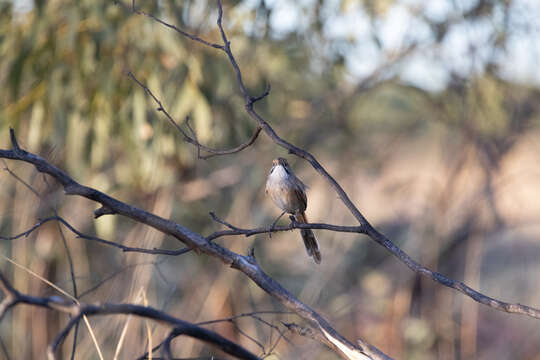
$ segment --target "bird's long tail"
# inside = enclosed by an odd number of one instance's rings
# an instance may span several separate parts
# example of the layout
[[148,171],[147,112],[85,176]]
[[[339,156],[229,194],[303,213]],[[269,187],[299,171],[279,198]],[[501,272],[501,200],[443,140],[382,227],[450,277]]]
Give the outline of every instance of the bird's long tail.
[[[321,254],[319,248],[318,243],[311,229],[301,229],[301,233],[308,255],[312,257],[317,264],[320,264],[321,260]],[[307,218],[304,212],[300,212],[295,215],[297,223],[307,223]]]

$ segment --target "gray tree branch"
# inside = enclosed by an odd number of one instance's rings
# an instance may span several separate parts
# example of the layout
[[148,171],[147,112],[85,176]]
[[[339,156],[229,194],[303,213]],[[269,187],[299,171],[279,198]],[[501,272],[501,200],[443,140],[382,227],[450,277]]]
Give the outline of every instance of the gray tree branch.
[[[199,159],[208,159],[214,156],[223,155],[227,155],[237,153],[250,146],[256,141],[262,129],[258,125],[251,137],[245,142],[233,148],[221,150],[208,147],[200,143],[195,132],[189,124],[189,117],[186,118],[186,124],[191,133],[190,137],[173,118],[165,108],[162,103],[145,84],[138,80],[130,70],[127,75],[144,90],[147,95],[151,97],[154,102],[158,105],[157,111],[162,112],[169,121],[175,128],[179,132],[183,135],[183,140],[197,147]],[[267,90],[258,98],[261,99],[269,94],[269,86]],[[210,154],[205,155],[201,155],[201,150]]]
[[56,297],[37,297],[23,294],[14,289],[4,276],[0,272],[0,288],[4,294],[4,299],[0,304],[0,319],[11,308],[19,304],[26,304],[50,309],[73,315],[63,330],[59,332],[48,348],[48,359],[56,359],[55,352],[68,335],[72,328],[77,325],[83,316],[123,314],[130,314],[155,320],[173,326],[173,332],[179,335],[189,336],[216,346],[225,352],[240,359],[255,360],[260,359],[242,347],[214,332],[180,319],[173,317],[166,313],[151,307],[132,304],[114,304],[110,303],[100,304],[92,304],[78,303]]
[[[356,219],[360,225],[358,232],[366,235],[390,252],[413,271],[429,278],[443,285],[454,289],[470,297],[480,303],[501,311],[526,315],[536,318],[540,318],[540,310],[532,307],[520,304],[512,304],[497,300],[482,294],[461,282],[455,281],[439,273],[426,268],[414,260],[384,235],[373,227],[355,205],[341,186],[318,161],[311,153],[288,142],[277,134],[270,124],[255,111],[254,104],[260,98],[250,96],[244,84],[240,68],[232,52],[229,41],[223,27],[223,9],[221,0],[216,0],[218,8],[217,24],[223,41],[223,45],[213,47],[225,52],[232,66],[241,93],[245,101],[245,107],[248,114],[276,144],[310,163],[313,168],[327,181],[350,212]],[[183,31],[178,34],[186,36]]]
[[65,194],[81,196],[99,203],[103,207],[95,211],[105,208],[107,212],[122,215],[135,221],[152,227],[179,240],[189,247],[207,255],[214,257],[245,274],[262,289],[275,298],[284,306],[312,324],[328,341],[336,352],[346,359],[389,359],[386,355],[372,347],[353,344],[338,332],[320,315],[308,306],[300,301],[262,270],[253,255],[240,255],[207,239],[203,236],[179,224],[118,200],[95,189],[80,184],[63,171],[48,162],[38,155],[25,151],[19,147],[13,129],[9,129],[13,150],[0,150],[0,158],[23,161],[34,165],[38,171],[49,175],[55,179],[63,186]]

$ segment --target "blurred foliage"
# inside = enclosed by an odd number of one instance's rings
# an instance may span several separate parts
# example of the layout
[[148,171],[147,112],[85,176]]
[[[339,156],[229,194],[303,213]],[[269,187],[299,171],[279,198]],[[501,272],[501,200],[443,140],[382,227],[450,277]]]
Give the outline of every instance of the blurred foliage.
[[[492,295],[533,305],[540,303],[535,281],[539,249],[530,241],[538,232],[525,233],[523,222],[538,223],[538,136],[540,92],[531,67],[529,82],[516,78],[512,61],[538,52],[538,8],[528,1],[422,1],[315,0],[297,1],[226,1],[223,21],[248,89],[254,96],[271,84],[271,95],[256,105],[257,110],[284,138],[314,153],[344,187],[368,218],[422,263]],[[250,137],[256,125],[246,115],[231,66],[223,53],[186,39],[148,18],[131,13],[131,2],[54,0],[29,2],[0,0],[0,148],[8,148],[8,127],[15,127],[21,146],[52,161],[78,181],[206,234],[218,229],[207,214],[210,210],[242,227],[270,224],[276,211],[264,198],[262,189],[272,157],[286,155],[262,135],[253,146],[239,154],[203,161],[156,109],[156,105],[126,74],[129,70],[153,92],[182,127],[188,115],[202,144],[218,148],[233,147]],[[417,278],[388,254],[357,236],[319,232],[323,255],[322,267],[312,268],[296,233],[220,240],[234,251],[245,252],[253,245],[264,269],[308,304],[320,311],[350,339],[360,336],[396,358],[532,358],[540,353],[537,323],[483,309],[441,286]],[[136,301],[143,288],[151,304],[189,321],[201,321],[252,311],[280,307],[246,279],[210,259],[191,254],[172,259],[125,253],[79,240],[66,232],[74,260],[80,294],[115,273],[105,285],[82,299],[86,301]],[[64,196],[28,166],[10,161],[7,165],[41,193],[39,200],[7,173],[0,174],[0,234],[16,234],[56,209],[80,230],[133,246],[177,248],[178,243],[122,218],[108,217],[92,220],[93,204]],[[64,288],[71,289],[67,259],[55,227],[51,226],[20,240],[2,245],[2,252]],[[14,358],[38,358],[64,320],[40,313],[31,316],[18,309],[0,327],[0,336]],[[143,10],[210,41],[220,42],[215,1],[163,1],[135,3]],[[329,188],[304,163],[291,159],[295,169],[310,187],[308,213],[312,221],[346,224],[353,222]],[[294,337],[276,347],[275,358],[327,359],[334,355],[307,339]],[[124,323],[123,319],[93,321],[108,358],[113,356]],[[38,281],[3,263],[12,272],[19,289],[33,293],[52,292]],[[269,348],[276,335],[258,321],[245,321],[242,328]],[[189,340],[178,340],[174,354],[189,356],[211,354],[211,350]],[[130,357],[144,352],[145,333],[133,330],[124,350]],[[257,352],[261,350],[230,325],[216,325],[216,330]],[[87,333],[80,331],[77,358],[95,358],[95,351]],[[533,44],[526,54],[513,51],[524,37]],[[512,332],[522,337],[511,344],[501,339]],[[33,328],[29,347],[19,343]],[[165,330],[155,328],[154,344]],[[67,358],[71,349],[66,343],[63,350]]]

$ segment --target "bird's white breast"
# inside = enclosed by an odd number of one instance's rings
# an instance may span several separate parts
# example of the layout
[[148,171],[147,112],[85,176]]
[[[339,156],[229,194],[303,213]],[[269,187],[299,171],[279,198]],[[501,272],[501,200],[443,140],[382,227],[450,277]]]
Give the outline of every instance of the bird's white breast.
[[286,181],[289,176],[290,176],[287,172],[283,166],[279,165],[274,167],[273,171],[269,174],[268,181],[268,182],[275,183],[280,183],[278,182]]
[[266,190],[275,204],[281,209],[290,213],[294,213],[300,206],[296,200],[294,189],[293,177],[287,172],[283,166],[278,165],[273,170],[268,177],[266,185]]

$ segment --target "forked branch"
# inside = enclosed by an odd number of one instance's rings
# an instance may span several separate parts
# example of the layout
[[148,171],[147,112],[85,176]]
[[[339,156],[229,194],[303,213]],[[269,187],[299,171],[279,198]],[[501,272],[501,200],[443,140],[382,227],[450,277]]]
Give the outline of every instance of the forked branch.
[[[138,80],[130,70],[127,75],[143,89],[147,95],[149,95],[158,106],[157,111],[163,113],[167,119],[182,135],[185,141],[196,146],[198,151],[198,159],[208,159],[214,156],[223,155],[227,155],[237,153],[250,146],[255,142],[262,129],[260,126],[257,126],[252,136],[245,142],[231,149],[222,149],[224,150],[210,148],[200,143],[195,132],[189,124],[189,117],[186,118],[186,124],[191,134],[191,136],[187,134],[173,118],[165,108],[162,103],[145,84]],[[258,101],[268,95],[270,88],[268,86],[264,93],[260,96],[254,99],[254,101]],[[201,155],[201,150],[202,150],[210,154],[205,155]]]
[[[152,227],[179,240],[190,248],[195,248],[200,252],[218,259],[245,274],[262,289],[279,301],[282,305],[313,325],[327,339],[327,343],[339,354],[346,359],[389,359],[383,353],[370,346],[357,345],[348,340],[338,332],[319,314],[295,297],[262,270],[253,256],[238,254],[209,240],[203,236],[179,224],[118,200],[93,188],[79,184],[66,173],[48,162],[40,156],[15,147],[16,141],[12,150],[0,150],[0,158],[23,161],[34,165],[39,172],[50,175],[62,185],[67,195],[78,195],[99,203],[103,207],[108,208],[116,214],[125,216],[135,221]],[[15,139],[14,131],[10,129],[11,138]]]
[[130,314],[155,320],[172,326],[175,333],[195,338],[210,344],[239,359],[258,360],[258,357],[235,343],[210,330],[174,317],[166,313],[151,307],[132,304],[89,304],[79,303],[57,297],[39,297],[23,294],[14,289],[4,276],[0,272],[0,288],[4,295],[4,299],[0,304],[0,319],[11,308],[19,304],[26,304],[45,308],[73,315],[67,325],[58,333],[48,349],[48,359],[56,359],[55,354],[58,348],[64,341],[74,326],[85,316],[124,314]]
[[[261,117],[254,109],[254,104],[257,97],[250,96],[244,84],[240,68],[232,52],[229,41],[223,27],[223,8],[220,0],[216,0],[218,8],[217,24],[224,45],[214,47],[226,53],[237,79],[238,86],[245,102],[245,107],[248,114],[265,133],[278,145],[295,155],[309,162],[314,169],[327,181],[350,212],[356,219],[360,226],[358,233],[365,234],[384,248],[415,272],[431,279],[445,286],[455,289],[480,303],[501,311],[526,315],[536,318],[540,318],[540,310],[522,304],[512,304],[497,300],[482,294],[461,282],[455,281],[439,273],[425,267],[414,260],[385,236],[374,228],[355,205],[341,186],[318,161],[311,153],[288,142],[278,135],[268,122]],[[231,228],[231,232],[239,230]]]

